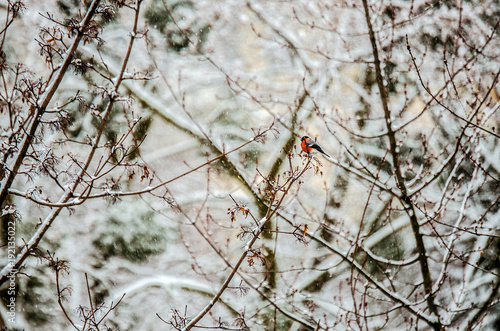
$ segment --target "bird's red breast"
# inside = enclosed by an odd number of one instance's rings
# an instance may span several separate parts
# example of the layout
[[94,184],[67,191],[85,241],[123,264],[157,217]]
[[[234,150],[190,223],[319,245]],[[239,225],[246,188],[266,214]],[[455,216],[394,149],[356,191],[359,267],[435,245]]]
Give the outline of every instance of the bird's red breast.
[[303,151],[309,154],[312,150],[313,148],[307,145],[307,143],[310,139],[309,137],[305,136],[301,138],[301,147]]

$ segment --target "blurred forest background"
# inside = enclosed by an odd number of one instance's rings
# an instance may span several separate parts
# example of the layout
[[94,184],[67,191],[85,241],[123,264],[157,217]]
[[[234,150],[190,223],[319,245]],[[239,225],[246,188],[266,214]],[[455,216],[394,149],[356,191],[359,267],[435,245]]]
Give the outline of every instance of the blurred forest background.
[[[187,330],[203,327],[228,330],[496,330],[500,329],[500,137],[498,131],[500,116],[500,5],[497,0],[350,0],[340,1],[130,0],[0,0],[0,200],[2,211],[0,235],[0,324],[9,330]],[[299,146],[303,134],[317,141],[330,158],[302,153]],[[15,301],[15,317],[9,306]]]

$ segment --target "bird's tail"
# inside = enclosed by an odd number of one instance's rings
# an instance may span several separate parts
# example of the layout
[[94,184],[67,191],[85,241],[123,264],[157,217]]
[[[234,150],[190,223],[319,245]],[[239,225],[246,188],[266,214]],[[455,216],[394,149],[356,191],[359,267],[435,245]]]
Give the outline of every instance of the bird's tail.
[[327,154],[318,146],[318,148],[317,148],[320,153],[329,158],[332,158]]

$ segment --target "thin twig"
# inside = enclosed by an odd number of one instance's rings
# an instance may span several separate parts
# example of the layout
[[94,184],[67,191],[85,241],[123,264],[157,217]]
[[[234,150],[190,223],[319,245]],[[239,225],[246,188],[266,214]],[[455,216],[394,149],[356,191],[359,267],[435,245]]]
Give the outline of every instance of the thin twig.
[[247,244],[244,251],[217,293],[205,308],[186,325],[182,330],[187,331],[196,326],[196,325],[213,307],[224,292],[228,287],[230,282],[237,273],[242,263],[245,259],[262,232],[265,226],[276,212],[277,212],[288,192],[292,186],[305,172],[309,167],[311,160],[309,158],[301,172],[298,174],[290,177],[285,183],[286,187],[280,199],[274,204],[275,195],[270,196],[272,200],[269,204],[269,207],[265,216],[259,223],[259,226],[251,240]]

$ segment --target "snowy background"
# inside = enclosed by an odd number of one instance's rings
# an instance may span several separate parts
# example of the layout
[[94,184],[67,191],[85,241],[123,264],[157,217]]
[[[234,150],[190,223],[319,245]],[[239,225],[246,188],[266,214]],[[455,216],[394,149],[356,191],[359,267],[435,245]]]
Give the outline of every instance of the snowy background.
[[[286,194],[282,204],[253,248],[262,255],[245,261],[217,304],[197,325],[232,330],[397,330],[436,329],[436,323],[458,330],[494,330],[499,327],[500,247],[500,150],[497,132],[500,110],[498,77],[500,65],[499,7],[498,1],[368,1],[369,17],[376,41],[390,115],[385,114],[363,1],[179,1],[143,0],[137,25],[140,37],[135,40],[119,92],[121,99],[114,104],[86,178],[76,189],[72,207],[63,208],[17,276],[15,324],[8,321],[8,282],[1,287],[3,302],[0,313],[8,330],[91,329],[84,321],[89,308],[105,304],[95,315],[98,320],[126,293],[121,302],[99,325],[104,330],[168,330],[197,315],[216,294],[253,235],[244,231],[265,215],[269,200],[268,187],[288,177],[290,168],[305,166],[308,157],[300,153],[300,136],[315,138],[331,159],[316,155],[311,167]],[[19,253],[75,178],[91,148],[107,104],[107,91],[120,71],[133,26],[135,2],[106,1],[101,4],[112,17],[97,16],[99,39],[80,43],[75,55],[86,69],[73,62],[42,119],[30,152],[37,157],[26,157],[2,207],[2,246],[7,244],[7,220],[16,219],[16,244]],[[25,7],[6,29],[2,30],[1,107],[2,169],[9,169],[24,131],[14,134],[13,127],[27,126],[31,101],[34,105],[42,96],[26,97],[26,81],[51,81],[53,65],[61,62],[63,54],[50,62],[40,50],[43,44],[65,49],[72,41],[71,31],[56,22],[84,15],[91,1],[62,0],[54,1],[24,1]],[[67,260],[69,268],[59,274],[60,287],[67,287],[62,303],[76,327],[72,326],[58,303],[55,272],[49,261]],[[424,260],[428,269],[437,316],[433,314],[425,284]],[[0,9],[6,23],[12,1],[1,1]],[[62,40],[55,40],[44,30],[60,26]],[[235,151],[196,170],[191,170],[236,147]],[[271,126],[264,139],[241,146]],[[61,120],[63,110],[66,121],[55,128],[49,124]],[[1,246],[2,261],[7,261],[7,247]],[[82,100],[66,104],[78,92]],[[24,71],[16,76],[14,68],[19,63]],[[153,191],[147,189],[170,180]],[[118,158],[128,147],[126,159]],[[82,202],[74,200],[83,191]]]

